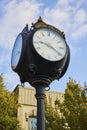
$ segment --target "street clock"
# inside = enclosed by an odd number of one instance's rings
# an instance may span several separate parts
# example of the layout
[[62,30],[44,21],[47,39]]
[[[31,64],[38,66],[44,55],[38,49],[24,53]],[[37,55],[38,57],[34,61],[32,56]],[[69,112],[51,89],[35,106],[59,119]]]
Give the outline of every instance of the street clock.
[[51,25],[44,23],[41,16],[35,24],[32,23],[32,26],[30,30],[29,31],[27,24],[26,26],[23,30],[17,37],[13,48],[11,62],[12,69],[16,72],[17,72],[20,77],[21,83],[28,82],[33,86],[35,87],[39,84],[49,85],[52,81],[56,79],[60,79],[65,73],[68,67],[70,58],[70,51],[69,47],[66,42],[64,32],[62,32],[58,29]]
[[11,60],[11,66],[13,70],[14,71],[19,75],[21,83],[28,82],[35,88],[36,92],[35,96],[37,100],[37,130],[45,130],[45,122],[44,117],[45,119],[44,112],[44,102],[45,94],[44,92],[46,87],[48,87],[53,80],[62,78],[66,71],[68,67],[70,59],[70,50],[65,38],[64,32],[62,32],[58,29],[51,25],[47,24],[43,21],[41,17],[40,17],[36,23],[32,24],[32,25],[29,31],[28,26],[28,24],[17,37],[15,41],[12,53]]

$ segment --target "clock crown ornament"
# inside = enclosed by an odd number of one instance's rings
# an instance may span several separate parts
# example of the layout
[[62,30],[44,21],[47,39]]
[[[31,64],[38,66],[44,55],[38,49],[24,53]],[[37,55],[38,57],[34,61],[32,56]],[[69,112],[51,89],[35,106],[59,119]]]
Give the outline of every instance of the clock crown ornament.
[[28,24],[26,24],[26,26],[22,31],[17,37],[15,42],[14,45],[12,53],[11,63],[13,71],[17,72],[17,73],[19,76],[22,83],[27,82],[28,82],[33,86],[38,86],[36,85],[42,83],[45,85],[49,85],[52,81],[56,79],[60,79],[65,73],[68,67],[70,59],[70,50],[68,45],[65,39],[65,35],[64,32],[61,31],[55,27],[44,22],[42,18],[40,16],[36,23],[32,23],[30,30],[28,28]]
[[41,16],[40,16],[36,23],[32,23],[32,26],[34,29],[42,27],[47,27],[52,29],[56,31],[61,35],[64,37],[65,37],[65,33],[56,28],[55,27],[44,22]]
[[32,27],[37,28],[44,26],[46,26],[46,23],[42,20],[41,16],[40,16],[36,23],[32,23]]

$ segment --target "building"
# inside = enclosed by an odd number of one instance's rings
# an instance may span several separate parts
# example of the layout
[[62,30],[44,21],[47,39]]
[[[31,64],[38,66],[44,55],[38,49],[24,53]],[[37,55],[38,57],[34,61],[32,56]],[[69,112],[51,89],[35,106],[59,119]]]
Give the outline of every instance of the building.
[[[20,122],[21,127],[25,130],[36,130],[36,122],[37,122],[36,118],[37,104],[35,96],[35,89],[31,88],[25,88],[21,86],[17,86],[14,91],[17,92],[19,99],[18,97],[18,102],[21,106],[20,108],[19,106],[17,113],[17,117]],[[54,108],[54,101],[57,99],[61,101],[62,102],[64,98],[64,94],[59,92],[49,91],[47,91],[45,92],[48,103],[52,102],[51,103]]]

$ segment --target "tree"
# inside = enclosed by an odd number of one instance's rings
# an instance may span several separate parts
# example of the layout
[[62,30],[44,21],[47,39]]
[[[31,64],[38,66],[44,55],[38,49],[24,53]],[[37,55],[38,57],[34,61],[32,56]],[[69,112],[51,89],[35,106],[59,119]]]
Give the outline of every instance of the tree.
[[64,126],[63,128],[64,124],[63,117],[61,115],[59,111],[58,107],[56,107],[56,104],[54,108],[53,108],[51,104],[53,103],[48,104],[46,100],[45,101],[45,124],[46,128],[44,129],[49,130],[65,130]]
[[17,112],[17,108],[20,106],[17,104],[17,100],[18,98],[16,94],[12,92],[7,91],[5,88],[5,87],[2,75],[0,75],[0,130],[19,130],[20,129],[19,122],[16,117]]
[[61,109],[65,118],[66,118],[66,122],[67,122],[70,129],[71,130],[87,130],[87,100],[86,91],[84,91],[84,87],[83,89],[78,83],[77,85],[76,81],[70,80],[67,84],[67,89],[66,87],[64,98],[64,102]]
[[64,101],[62,103],[58,100],[55,101],[55,108],[52,108],[51,104],[51,102],[49,106],[46,101],[45,106],[45,110],[46,126],[46,130],[87,130],[87,88],[86,83],[83,88],[75,81],[71,79],[70,79],[68,83],[67,82],[67,86],[64,94]]

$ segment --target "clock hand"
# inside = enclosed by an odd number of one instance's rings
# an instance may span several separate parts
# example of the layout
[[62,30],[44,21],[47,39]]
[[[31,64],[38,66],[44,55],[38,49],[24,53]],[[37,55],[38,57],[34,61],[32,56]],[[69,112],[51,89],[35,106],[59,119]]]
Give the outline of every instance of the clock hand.
[[[52,42],[51,44],[47,44],[48,46],[58,53],[58,55],[62,56],[62,54],[55,49],[52,45]],[[59,49],[63,50],[64,48],[60,46]]]
[[51,46],[47,45],[48,46],[55,51],[56,51],[57,54],[61,56],[62,56],[62,54],[56,50],[56,49]]
[[49,47],[53,50],[56,51],[57,54],[61,56],[63,55],[50,45],[41,41],[38,41],[41,43]]
[[45,44],[47,44],[41,41],[39,41],[40,43]]

